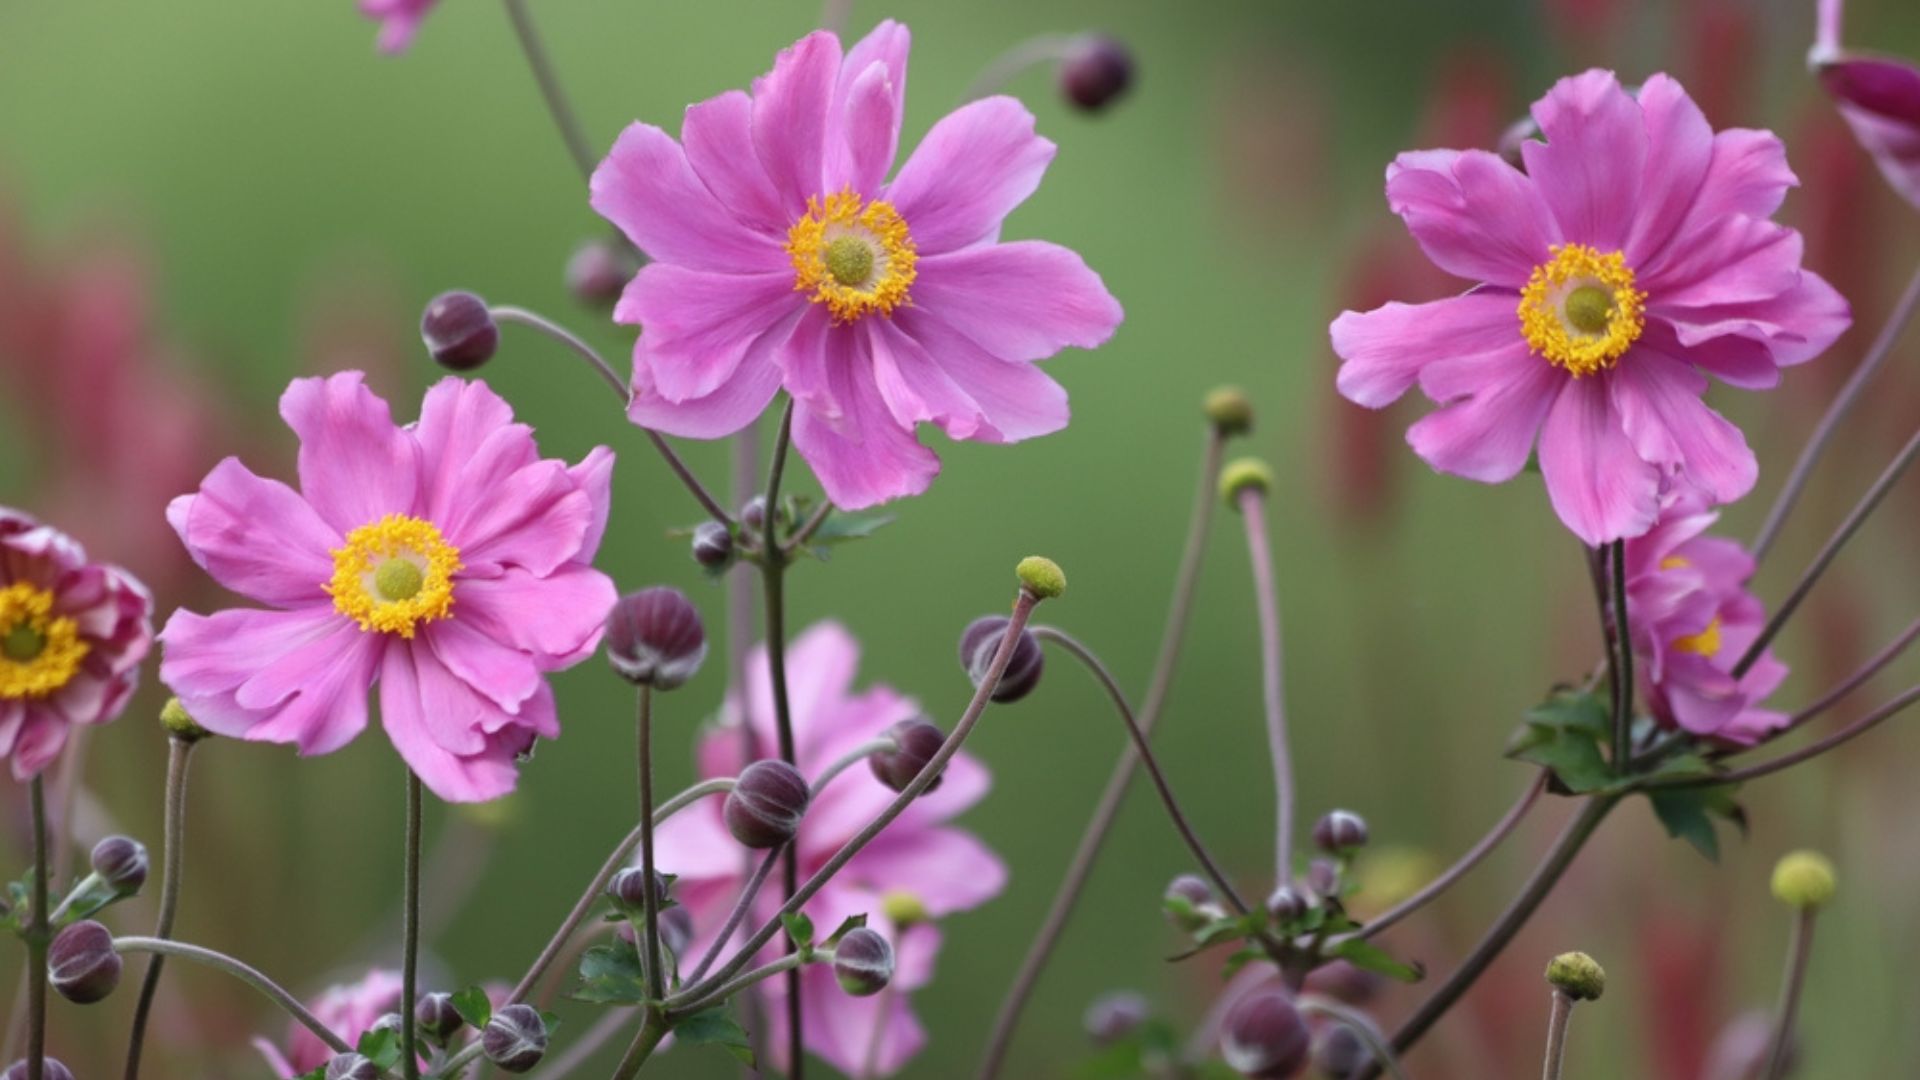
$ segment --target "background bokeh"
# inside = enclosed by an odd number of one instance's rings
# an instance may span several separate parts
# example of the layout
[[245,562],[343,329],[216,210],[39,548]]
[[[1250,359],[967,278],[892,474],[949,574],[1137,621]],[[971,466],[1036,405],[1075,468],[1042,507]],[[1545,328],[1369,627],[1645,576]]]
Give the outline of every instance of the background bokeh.
[[[1409,413],[1369,416],[1335,397],[1324,326],[1339,309],[1445,294],[1382,204],[1381,167],[1402,147],[1488,144],[1558,75],[1590,64],[1679,75],[1718,125],[1780,130],[1803,183],[1785,212],[1807,235],[1810,263],[1854,299],[1857,329],[1770,395],[1712,392],[1760,452],[1761,487],[1723,521],[1749,536],[1801,441],[1896,296],[1920,247],[1914,210],[1892,197],[1803,70],[1812,0],[1344,3],[861,0],[852,28],[898,16],[914,29],[908,142],[951,106],[974,73],[1004,47],[1035,33],[1105,27],[1132,44],[1141,65],[1135,92],[1105,116],[1073,113],[1039,72],[1014,84],[1061,150],[1044,186],[1007,227],[1080,249],[1128,309],[1114,343],[1049,365],[1072,392],[1076,422],[1063,434],[1017,448],[940,445],[945,475],[877,538],[793,573],[793,625],[837,617],[864,640],[862,679],[892,683],[950,722],[970,691],[952,656],[963,623],[1008,601],[1015,558],[1046,551],[1072,575],[1072,595],[1046,613],[1090,641],[1138,694],[1153,653],[1198,463],[1201,394],[1220,382],[1246,386],[1261,417],[1248,446],[1278,467],[1273,513],[1302,814],[1347,805],[1371,820],[1380,864],[1423,853],[1437,867],[1481,834],[1528,778],[1498,753],[1522,708],[1599,655],[1583,561],[1530,475],[1498,489],[1431,475],[1398,442]],[[452,285],[555,314],[618,355],[624,332],[569,299],[560,268],[598,227],[496,3],[446,0],[407,57],[381,58],[349,0],[0,3],[0,501],[50,517],[153,580],[163,605],[215,602],[158,518],[165,501],[230,452],[271,473],[292,459],[272,402],[294,374],[363,366],[404,417],[436,371],[420,353],[412,324],[427,297]],[[1724,1021],[1773,1000],[1789,920],[1765,892],[1771,862],[1793,846],[1824,848],[1840,865],[1841,896],[1822,924],[1805,1012],[1806,1076],[1915,1074],[1920,865],[1911,777],[1920,738],[1910,719],[1745,794],[1753,828],[1713,865],[1664,836],[1641,800],[1622,808],[1530,928],[1409,1066],[1422,1078],[1526,1075],[1537,1063],[1548,1000],[1538,972],[1550,954],[1578,946],[1608,966],[1609,995],[1576,1022],[1569,1076],[1691,1080]],[[402,774],[383,738],[373,734],[331,758],[298,762],[289,749],[216,741],[198,754],[180,936],[233,951],[304,991],[393,956]],[[444,839],[432,948],[445,984],[517,976],[630,817],[629,694],[596,662],[557,680],[566,737],[541,748],[516,797],[483,816],[433,811],[429,829]],[[1095,686],[1063,661],[1029,700],[990,714],[973,747],[996,772],[995,793],[966,820],[1012,867],[1005,896],[951,922],[937,983],[915,999],[934,1039],[909,1076],[969,1076],[982,1036],[1122,740]],[[535,12],[596,144],[636,117],[674,128],[684,104],[746,83],[817,17],[809,0],[704,0],[686,5],[540,0]],[[1193,632],[1159,742],[1198,827],[1251,892],[1265,892],[1271,810],[1245,543],[1227,514],[1210,545]],[[1186,861],[1148,792],[1138,790],[1023,1027],[1009,1076],[1065,1076],[1086,1053],[1079,1012],[1101,990],[1138,987],[1179,1024],[1193,1021],[1219,980],[1206,962],[1174,966],[1157,896]],[[591,376],[548,342],[514,330],[486,375],[564,456],[606,441],[622,454],[604,567],[627,587],[667,581],[690,589],[719,637],[723,602],[668,533],[698,512]],[[1807,701],[1912,618],[1920,499],[1909,482],[1847,554],[1783,638],[1789,704]],[[1757,586],[1774,598],[1920,414],[1919,332],[1912,333],[1831,456]],[[171,968],[152,1076],[264,1076],[246,1038],[284,1026],[256,1000],[206,972]],[[164,741],[155,688],[91,742],[77,831],[131,830],[157,848]],[[1551,804],[1456,892],[1388,940],[1441,974],[1452,966],[1536,859],[1567,810]],[[53,1046],[84,1078],[116,1074],[131,992],[86,1011],[55,1002]],[[692,733],[723,692],[721,664],[665,705],[665,785],[689,778]],[[1920,12],[1902,0],[1853,3],[1849,42],[1920,54]],[[25,866],[20,789],[3,783],[0,877]],[[665,1076],[731,1076],[721,1055],[678,1052],[661,1061]],[[1835,713],[1837,724],[1913,678],[1908,661]],[[695,467],[724,485],[724,448],[691,446]],[[11,1001],[20,951],[0,949],[0,1000]],[[149,908],[116,909],[119,926],[146,927]],[[1413,988],[1382,1006],[1391,1020],[1424,993]]]

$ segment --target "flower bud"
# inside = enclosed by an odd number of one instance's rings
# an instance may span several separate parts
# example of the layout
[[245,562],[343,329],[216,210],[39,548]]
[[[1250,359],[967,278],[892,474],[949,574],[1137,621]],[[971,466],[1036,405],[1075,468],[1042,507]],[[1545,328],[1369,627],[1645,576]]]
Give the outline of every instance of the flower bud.
[[[609,882],[605,891],[618,909],[629,915],[644,912],[647,892],[647,872],[640,867],[629,867],[618,871]],[[653,894],[657,905],[663,905],[667,899],[669,890],[668,884],[663,876],[656,872],[653,876]]]
[[1383,976],[1358,967],[1345,960],[1334,960],[1317,968],[1306,976],[1303,987],[1308,991],[1355,1006],[1366,1006],[1377,996],[1383,984]]
[[1555,988],[1575,1001],[1596,1000],[1602,996],[1605,986],[1605,974],[1603,968],[1587,954],[1580,952],[1569,952],[1553,958],[1546,970],[1546,980]]
[[510,1004],[495,1012],[481,1033],[482,1049],[487,1059],[506,1072],[523,1073],[532,1069],[544,1057],[548,1044],[548,1034],[545,1023],[535,1009],[525,1004]]
[[1257,491],[1263,494],[1271,490],[1274,479],[1272,471],[1264,462],[1251,457],[1237,459],[1224,467],[1219,478],[1219,492],[1223,500],[1231,507],[1238,508],[1241,495],[1247,491]]
[[401,1015],[396,1011],[390,1011],[379,1016],[367,1030],[371,1033],[377,1033],[383,1031],[391,1031],[397,1039],[401,1035],[402,1027]]
[[1360,1074],[1374,1060],[1373,1050],[1355,1029],[1344,1021],[1323,1026],[1312,1045],[1312,1060],[1316,1068],[1331,1080],[1347,1080]]
[[160,716],[160,722],[171,738],[190,743],[208,737],[211,733],[200,726],[192,717],[177,697],[170,697],[163,707]]
[[1323,858],[1313,858],[1309,863],[1306,878],[1307,887],[1317,898],[1330,899],[1336,898],[1340,888],[1341,868],[1334,860]]
[[1017,564],[1016,574],[1024,590],[1034,597],[1041,600],[1058,598],[1064,594],[1066,583],[1064,573],[1057,563],[1043,556],[1034,555],[1024,558]]
[[1221,1053],[1227,1065],[1240,1074],[1260,1080],[1283,1080],[1299,1073],[1307,1063],[1311,1042],[1308,1028],[1288,995],[1277,989],[1263,989],[1243,997],[1228,1013],[1222,1026]]
[[499,330],[484,300],[471,292],[451,291],[435,297],[427,306],[421,319],[421,335],[433,359],[445,367],[457,371],[468,371],[479,367],[492,358],[499,343]]
[[[871,755],[868,760],[872,773],[883,785],[896,792],[904,791],[944,745],[945,736],[938,727],[924,717],[916,717],[894,723],[887,731],[896,743],[896,749],[883,751]],[[944,775],[935,775],[922,794],[933,792],[944,779]]]
[[728,565],[733,558],[735,547],[731,530],[720,522],[710,520],[702,522],[694,528],[691,544],[692,556],[698,564],[710,570],[720,569]]
[[381,1080],[382,1071],[375,1062],[357,1053],[337,1054],[327,1062],[324,1074],[325,1080]]
[[1312,836],[1314,843],[1322,851],[1335,856],[1349,856],[1366,845],[1368,838],[1368,828],[1363,818],[1353,812],[1342,809],[1334,809],[1322,816],[1313,827]]
[[565,279],[568,290],[579,302],[588,307],[609,307],[616,302],[629,282],[639,270],[640,263],[630,247],[611,238],[604,237],[585,241],[576,248],[565,267]]
[[706,635],[699,613],[684,594],[672,587],[656,586],[632,593],[618,600],[608,618],[606,638],[609,660],[617,673],[631,682],[664,690],[678,688],[697,672],[707,653]]
[[1204,413],[1221,436],[1243,435],[1251,431],[1254,417],[1250,399],[1240,387],[1224,386],[1215,389],[1206,396],[1204,403]]
[[[1164,897],[1169,903],[1168,917],[1175,927],[1186,932],[1196,932],[1221,913],[1212,888],[1206,881],[1194,875],[1181,875],[1171,881],[1164,892]],[[1171,905],[1175,901],[1183,901],[1190,911],[1174,911]]]
[[112,933],[99,922],[88,920],[73,924],[58,933],[48,947],[47,961],[50,984],[62,996],[77,1004],[90,1004],[104,999],[117,987],[123,967],[122,960],[114,948]]
[[1835,871],[1830,861],[1817,852],[1804,850],[1790,853],[1779,860],[1774,869],[1771,880],[1771,888],[1775,897],[1791,907],[1805,911],[1819,908],[1831,900],[1836,890]]
[[[43,1080],[74,1080],[74,1075],[68,1067],[56,1059],[49,1057],[44,1058]],[[0,1073],[0,1080],[26,1080],[29,1075],[28,1062],[23,1059],[14,1063]]]
[[673,906],[657,913],[657,923],[663,945],[675,956],[682,955],[693,940],[695,929],[691,913],[685,906]]
[[753,496],[741,509],[738,515],[740,523],[748,529],[757,534],[765,530],[766,520],[766,502],[764,496]]
[[90,858],[93,871],[123,896],[135,894],[142,888],[149,875],[149,859],[147,849],[139,842],[125,836],[110,836],[97,843],[92,850]]
[[795,834],[810,801],[810,790],[806,781],[794,767],[782,761],[769,759],[753,762],[740,775],[724,803],[723,814],[726,825],[736,840],[750,848],[773,848],[790,840]]
[[1266,909],[1274,922],[1283,924],[1294,921],[1304,916],[1311,907],[1309,899],[1293,885],[1281,885],[1272,892],[1266,902]]
[[[1010,703],[1027,696],[1037,685],[1044,667],[1044,652],[1030,630],[1023,629],[1001,678],[989,698],[996,703]],[[978,618],[966,627],[960,640],[960,660],[973,684],[978,687],[989,671],[1010,620],[1003,616],[991,615]]]
[[879,933],[864,927],[857,927],[847,932],[834,947],[833,968],[839,984],[847,994],[857,997],[871,996],[884,988],[893,975],[895,958],[892,945]]
[[1096,1046],[1104,1047],[1123,1040],[1139,1029],[1151,1016],[1150,1006],[1142,996],[1132,992],[1120,991],[1102,995],[1090,1004],[1083,1016],[1083,1027]]
[[416,1005],[415,1016],[417,1028],[431,1041],[444,1046],[455,1033],[460,1031],[465,1022],[454,1006],[451,995],[446,993],[428,993],[420,998]]
[[1060,89],[1070,103],[1087,112],[1103,111],[1127,91],[1133,79],[1134,63],[1131,53],[1117,38],[1103,34],[1082,34],[1069,43],[1059,69]]

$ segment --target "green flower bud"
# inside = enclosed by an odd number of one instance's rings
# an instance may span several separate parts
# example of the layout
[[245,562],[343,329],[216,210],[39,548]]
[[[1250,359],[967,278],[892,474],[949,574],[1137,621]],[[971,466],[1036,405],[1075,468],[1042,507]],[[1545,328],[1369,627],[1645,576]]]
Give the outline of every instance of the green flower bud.
[[1064,573],[1057,563],[1045,557],[1035,555],[1021,560],[1016,569],[1017,575],[1024,589],[1038,599],[1056,599],[1064,593],[1066,586]]
[[1789,853],[1776,863],[1771,880],[1771,888],[1774,896],[1787,905],[1805,911],[1823,906],[1832,899],[1836,886],[1833,864],[1824,856],[1814,851],[1803,850]]
[[1204,401],[1204,413],[1222,437],[1245,434],[1251,431],[1254,417],[1251,401],[1242,389],[1232,386],[1223,386],[1210,391]]
[[164,705],[160,715],[160,721],[171,737],[187,742],[194,742],[207,737],[212,734],[197,724],[177,697],[170,697]]
[[1546,978],[1549,983],[1575,1001],[1596,1000],[1602,996],[1605,986],[1605,974],[1603,968],[1592,958],[1583,952],[1569,952],[1556,957],[1550,962],[1546,970]]
[[1257,490],[1263,494],[1271,490],[1274,478],[1271,468],[1258,458],[1239,458],[1224,467],[1219,478],[1219,491],[1222,498],[1229,506],[1237,507],[1241,493],[1250,489]]

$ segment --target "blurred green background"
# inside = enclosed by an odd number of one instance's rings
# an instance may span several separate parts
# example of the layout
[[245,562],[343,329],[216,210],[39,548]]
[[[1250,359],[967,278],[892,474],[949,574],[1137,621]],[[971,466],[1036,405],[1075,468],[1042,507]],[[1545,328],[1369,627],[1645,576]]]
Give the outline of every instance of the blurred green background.
[[[1521,709],[1599,654],[1584,565],[1530,474],[1499,489],[1432,475],[1398,444],[1409,410],[1374,419],[1336,399],[1324,326],[1339,309],[1442,294],[1382,204],[1380,170],[1400,148],[1487,144],[1561,73],[1600,63],[1633,80],[1668,69],[1688,83],[1716,125],[1779,129],[1804,183],[1786,214],[1808,233],[1810,263],[1855,299],[1860,326],[1769,396],[1713,392],[1761,453],[1761,488],[1724,521],[1749,536],[1807,430],[1863,348],[1920,249],[1914,211],[1888,194],[1803,70],[1813,4],[1732,0],[1381,3],[860,0],[851,29],[896,16],[913,28],[907,146],[998,51],[1032,34],[1105,28],[1136,50],[1139,84],[1114,110],[1092,118],[1065,107],[1044,72],[1014,83],[1061,150],[1045,184],[1006,229],[1078,248],[1128,309],[1112,345],[1051,362],[1074,402],[1067,432],[1018,448],[939,445],[946,473],[877,538],[793,573],[792,626],[837,617],[863,639],[862,680],[893,683],[950,723],[970,691],[952,656],[964,622],[1009,601],[1013,561],[1043,551],[1064,564],[1074,589],[1046,615],[1086,638],[1138,695],[1151,661],[1198,466],[1201,395],[1231,381],[1253,394],[1260,422],[1244,448],[1277,464],[1273,517],[1303,818],[1339,804],[1367,815],[1377,844],[1447,862],[1500,814],[1528,776],[1498,754]],[[381,58],[349,0],[0,3],[0,236],[26,264],[60,268],[104,250],[131,253],[146,294],[151,360],[194,377],[221,419],[189,476],[230,452],[285,472],[292,444],[271,412],[279,388],[302,371],[365,365],[404,418],[436,371],[414,345],[413,320],[427,297],[456,285],[554,314],[620,355],[624,333],[567,296],[560,268],[598,228],[496,2],[444,0],[407,57]],[[1537,974],[1549,955],[1578,946],[1607,965],[1611,992],[1576,1023],[1569,1076],[1689,1078],[1724,1020],[1772,1002],[1789,920],[1766,895],[1766,871],[1790,847],[1819,846],[1840,865],[1841,897],[1822,924],[1805,1012],[1806,1076],[1915,1074],[1920,865],[1910,778],[1920,739],[1909,720],[1746,794],[1753,830],[1712,865],[1665,837],[1640,800],[1619,812],[1530,929],[1408,1066],[1420,1077],[1525,1075],[1536,1068],[1548,1001]],[[303,992],[396,954],[383,940],[398,895],[401,771],[373,732],[341,754],[299,763],[286,748],[215,741],[198,755],[180,936],[235,952]],[[1012,867],[1005,896],[951,922],[936,984],[914,999],[934,1038],[908,1076],[964,1077],[1122,740],[1097,688],[1062,659],[1028,701],[991,713],[971,747],[995,770],[995,793],[966,820]],[[629,819],[629,694],[596,662],[557,679],[566,737],[545,747],[491,824],[433,810],[430,830],[456,829],[480,876],[431,942],[444,985],[517,976]],[[747,83],[818,16],[804,0],[538,0],[534,13],[598,146],[634,117],[676,130],[683,105]],[[1198,827],[1250,891],[1265,893],[1272,795],[1259,714],[1253,605],[1238,518],[1224,514],[1210,546],[1193,631],[1159,743]],[[1098,992],[1137,987],[1181,1024],[1197,1017],[1218,979],[1206,962],[1174,967],[1157,896],[1187,862],[1149,793],[1139,788],[1023,1026],[1008,1076],[1065,1076],[1087,1052],[1078,1016]],[[724,604],[668,533],[697,510],[586,371],[550,344],[512,328],[487,376],[565,457],[606,441],[622,454],[604,566],[625,587],[668,581],[691,589],[718,640]],[[1917,501],[1910,483],[1858,542],[1780,643],[1795,672],[1781,700],[1806,702],[1912,617]],[[1829,460],[1758,586],[1775,598],[1920,413],[1915,333]],[[162,1009],[153,1076],[259,1077],[246,1037],[284,1027],[260,1002],[206,972],[172,968]],[[0,502],[43,513],[121,498],[73,479],[77,420],[41,414],[16,387],[52,357],[27,355],[0,384]],[[125,828],[157,847],[164,748],[153,691],[93,742],[79,832]],[[1446,973],[1540,854],[1567,808],[1550,804],[1453,895],[1388,940]],[[55,1001],[53,1048],[87,1078],[117,1071],[131,992],[86,1011]],[[162,601],[211,603],[151,514],[143,527],[77,531],[101,555],[175,572]],[[665,785],[688,779],[692,733],[723,692],[717,661],[665,708]],[[1852,4],[1851,43],[1920,54],[1920,11],[1894,0]],[[679,1051],[660,1061],[663,1076],[731,1076],[721,1055]],[[25,865],[17,790],[8,783],[4,858],[6,877]],[[168,419],[135,409],[102,438],[166,439]],[[685,448],[712,484],[725,484],[723,447]],[[1855,713],[1913,676],[1908,662],[1856,698]],[[0,949],[0,993],[10,1002],[20,953]],[[1391,1023],[1425,991],[1395,990],[1380,1008]],[[118,926],[145,928],[149,909],[117,909]],[[575,1035],[593,1014],[565,1007]]]

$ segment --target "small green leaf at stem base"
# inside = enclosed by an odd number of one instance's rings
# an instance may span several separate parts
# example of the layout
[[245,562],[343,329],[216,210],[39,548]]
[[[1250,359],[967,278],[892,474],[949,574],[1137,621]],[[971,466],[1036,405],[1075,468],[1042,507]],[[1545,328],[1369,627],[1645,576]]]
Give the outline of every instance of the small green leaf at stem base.
[[1685,840],[1710,861],[1719,861],[1719,843],[1713,819],[1717,817],[1732,822],[1744,836],[1747,824],[1744,810],[1734,798],[1735,785],[1715,787],[1656,789],[1647,793],[1654,812],[1670,836]]
[[1327,949],[1327,955],[1334,958],[1343,959],[1355,967],[1407,983],[1417,982],[1425,977],[1424,969],[1416,964],[1411,965],[1398,961],[1380,947],[1364,939],[1350,938]]
[[484,1028],[491,1018],[492,1012],[491,1001],[485,990],[477,986],[472,986],[451,994],[451,1002],[456,1012],[466,1023],[477,1031]]
[[750,1067],[756,1063],[750,1038],[744,1028],[732,1018],[726,1007],[722,1005],[690,1015],[674,1024],[673,1032],[678,1042],[684,1045],[719,1045],[741,1062]]
[[868,925],[868,916],[865,912],[847,917],[826,940],[825,944],[829,947],[835,946],[848,933],[853,929],[864,928]]
[[641,1004],[647,1000],[645,971],[634,945],[622,940],[609,945],[596,946],[587,950],[582,956],[579,967],[581,983],[569,996],[576,1001],[604,1004]]
[[399,1032],[390,1026],[368,1031],[361,1036],[356,1046],[356,1051],[371,1061],[382,1070],[393,1068],[400,1063],[403,1050]]
[[781,915],[782,926],[798,952],[810,953],[813,947],[815,930],[812,920],[803,913],[795,913]]

